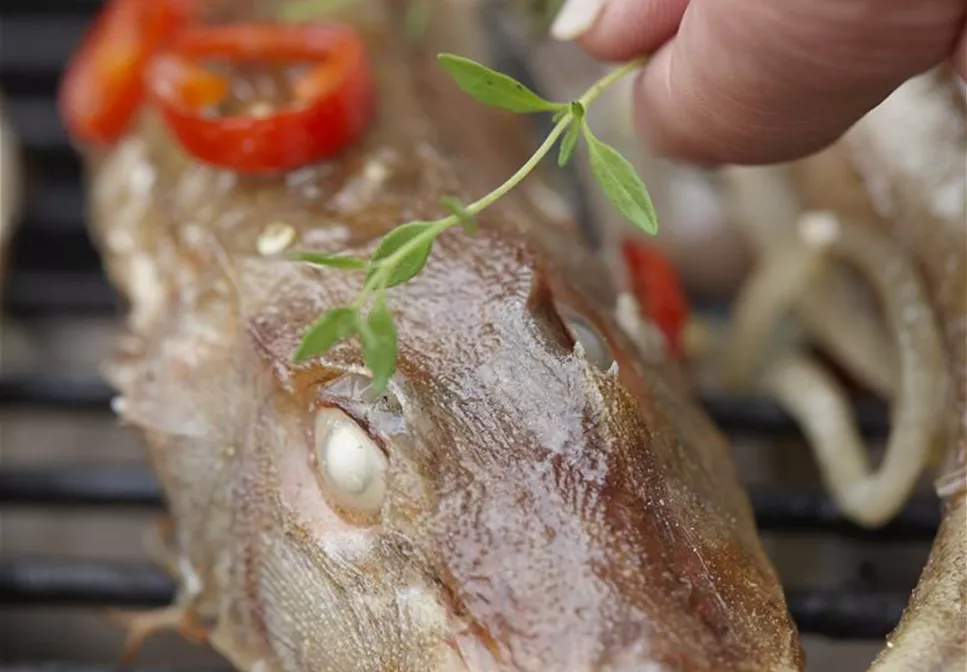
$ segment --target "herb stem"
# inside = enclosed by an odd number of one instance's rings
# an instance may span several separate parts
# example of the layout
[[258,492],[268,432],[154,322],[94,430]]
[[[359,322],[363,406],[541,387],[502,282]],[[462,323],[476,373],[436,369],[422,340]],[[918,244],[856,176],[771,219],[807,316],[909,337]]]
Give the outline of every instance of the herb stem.
[[[536,151],[514,174],[498,187],[465,208],[466,212],[471,215],[476,215],[504,196],[526,178],[549,152],[571,123],[578,123],[572,111],[568,111],[557,123]],[[445,230],[460,223],[460,218],[456,215],[450,215],[437,221],[380,262],[380,268],[364,286],[354,305],[359,308],[374,289],[381,286],[387,276],[396,265],[416,248],[435,238]],[[578,100],[584,108],[615,82],[644,63],[644,58],[632,61],[613,71],[592,85]]]
[[622,78],[627,74],[643,65],[647,60],[646,56],[629,62],[614,70],[599,80],[588,89],[578,100],[584,107],[586,107],[616,81]]
[[572,121],[572,116],[569,111],[558,122],[540,146],[528,160],[506,181],[488,194],[466,207],[468,213],[475,215],[505,195],[531,173],[539,163],[549,152],[558,139]]
[[[483,103],[516,113],[553,112],[553,128],[527,161],[500,185],[465,208],[451,196],[440,198],[440,203],[449,213],[437,220],[408,222],[390,231],[375,248],[367,264],[355,259],[311,255],[314,263],[345,268],[366,268],[366,274],[361,290],[351,305],[330,309],[308,329],[295,355],[296,362],[325,352],[337,342],[356,335],[360,338],[363,357],[373,376],[373,389],[382,391],[395,371],[398,352],[398,333],[387,304],[386,290],[411,280],[425,267],[437,237],[451,227],[462,225],[471,233],[476,230],[475,216],[505,196],[527,178],[560,140],[558,164],[565,165],[575,149],[580,132],[588,145],[591,170],[609,200],[630,222],[643,231],[657,232],[657,219],[652,202],[634,168],[619,152],[596,138],[587,124],[586,108],[610,86],[642,65],[645,59],[638,59],[613,70],[588,88],[581,97],[568,103],[545,100],[514,79],[467,59],[448,54],[440,54],[439,59],[461,88]],[[300,7],[307,7],[316,3],[339,3],[353,0],[301,0]],[[410,0],[417,14],[432,0]],[[364,319],[362,312],[370,302],[370,309]]]
[[[568,112],[557,124],[534,154],[509,178],[495,189],[466,207],[466,212],[474,216],[501,198],[528,176],[539,163],[549,152],[557,140],[574,118]],[[380,269],[370,277],[356,301],[356,306],[361,306],[373,289],[381,286],[386,277],[396,265],[414,249],[437,237],[443,231],[460,223],[460,218],[456,215],[449,215],[434,222],[434,225],[414,237],[380,262]]]

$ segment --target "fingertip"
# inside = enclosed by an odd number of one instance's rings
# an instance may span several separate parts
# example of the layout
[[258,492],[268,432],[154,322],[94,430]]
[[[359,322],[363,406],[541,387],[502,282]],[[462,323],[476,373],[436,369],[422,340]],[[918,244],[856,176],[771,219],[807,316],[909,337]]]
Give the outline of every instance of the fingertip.
[[[839,0],[789,0],[781,10],[762,0],[635,0],[567,0],[557,34],[572,37],[591,54],[605,60],[626,60],[644,53],[655,53],[633,84],[637,129],[654,152],[681,161],[707,165],[726,163],[774,163],[799,158],[833,142],[864,114],[908,78],[949,58],[962,76],[967,74],[967,51],[962,0],[921,0],[914,14],[905,0],[884,0],[877,5],[857,3],[863,11],[852,10]],[[575,3],[584,13],[565,14]]]
[[569,41],[578,39],[592,29],[598,21],[604,9],[605,0],[565,0],[551,26],[550,30],[551,36],[560,41]]
[[705,103],[701,90],[697,89],[686,68],[676,65],[677,44],[673,41],[661,48],[635,77],[633,92],[636,128],[650,150],[661,156],[698,165],[716,164],[728,160],[722,154],[733,145],[730,139],[714,129],[714,124],[705,123],[703,109]]
[[618,61],[627,60],[653,51],[674,34],[680,21],[688,0],[566,0],[551,29],[552,36],[561,41],[573,40],[594,57],[607,61]]
[[[720,88],[710,81],[697,66],[698,59],[691,59],[674,40],[660,49],[637,76],[632,88],[637,132],[652,152],[677,161],[708,167],[725,164],[770,164],[794,159],[833,141],[840,132],[834,127],[820,124],[798,129],[791,127],[789,120],[781,117],[770,122],[750,112],[748,101],[731,97],[727,92],[733,90],[727,85]],[[728,80],[728,72],[718,71],[716,75]]]
[[[718,162],[718,152],[709,145],[715,141],[715,134],[706,135],[700,131],[696,139],[688,118],[693,114],[697,101],[690,100],[688,83],[679,76],[672,85],[672,63],[676,46],[673,42],[666,45],[653,55],[645,67],[635,75],[632,92],[636,127],[639,134],[651,151],[662,156],[699,165]],[[672,114],[673,109],[680,109],[684,114]]]

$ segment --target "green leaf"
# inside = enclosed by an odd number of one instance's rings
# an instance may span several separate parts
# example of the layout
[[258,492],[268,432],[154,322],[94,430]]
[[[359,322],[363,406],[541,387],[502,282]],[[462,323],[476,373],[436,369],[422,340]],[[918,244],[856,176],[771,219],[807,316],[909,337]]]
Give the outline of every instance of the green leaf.
[[453,78],[461,89],[481,102],[513,112],[522,113],[553,111],[561,109],[564,104],[545,100],[516,80],[469,59],[451,54],[441,54],[437,56],[443,66]]
[[618,211],[639,229],[652,235],[657,234],[658,228],[657,214],[646,188],[629,161],[616,150],[594,136],[588,126],[583,124],[584,134],[588,147],[592,172],[608,198]]
[[296,252],[291,257],[293,260],[306,262],[316,265],[342,269],[357,270],[365,268],[367,263],[363,260],[346,256],[312,252]]
[[467,211],[461,202],[453,196],[445,196],[440,199],[441,205],[447,209],[453,215],[457,217],[465,231],[470,235],[474,235],[477,231],[477,223],[473,215]]
[[564,167],[572,156],[577,144],[581,126],[576,122],[572,122],[561,142],[558,160],[558,167]]
[[[384,237],[372,255],[369,268],[366,275],[366,283],[370,280],[380,267],[377,263],[389,257],[408,244],[433,226],[433,222],[416,221],[407,223],[397,227]],[[434,238],[429,236],[407,250],[403,258],[396,262],[385,278],[385,287],[391,287],[404,283],[419,273],[425,265],[432,249]]]
[[356,309],[349,307],[340,307],[328,311],[317,320],[305,333],[301,343],[294,356],[295,362],[301,362],[308,358],[318,354],[323,354],[340,341],[357,333],[359,329],[359,322]]
[[373,376],[373,387],[376,392],[383,392],[395,369],[397,354],[397,333],[392,314],[386,305],[384,297],[380,297],[376,302],[366,321],[361,327],[361,341],[364,359],[366,364]]
[[563,107],[557,110],[554,114],[552,118],[552,123],[557,124],[569,111],[569,107]]

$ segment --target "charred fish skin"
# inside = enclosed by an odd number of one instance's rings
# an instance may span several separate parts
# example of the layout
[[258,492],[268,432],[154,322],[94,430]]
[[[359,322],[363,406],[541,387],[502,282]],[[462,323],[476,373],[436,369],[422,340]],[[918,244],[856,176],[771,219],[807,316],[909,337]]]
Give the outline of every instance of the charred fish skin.
[[[144,436],[175,522],[173,546],[185,610],[213,625],[212,644],[240,669],[301,671],[554,670],[797,670],[803,667],[796,632],[720,434],[659,368],[641,361],[615,323],[600,266],[563,242],[564,234],[525,196],[515,196],[482,214],[477,238],[451,231],[440,237],[425,272],[389,294],[400,332],[399,369],[386,396],[369,391],[358,344],[349,341],[303,367],[290,362],[302,332],[320,313],[355,297],[361,277],[284,260],[286,250],[307,249],[368,255],[381,235],[400,222],[437,216],[440,196],[472,197],[481,182],[504,179],[504,165],[479,145],[513,123],[466,100],[434,65],[430,47],[411,52],[391,27],[400,23],[399,6],[367,4],[364,29],[378,81],[380,116],[363,141],[333,161],[275,178],[247,178],[201,165],[185,155],[150,108],[130,134],[105,156],[91,157],[92,224],[110,276],[132,305],[126,338],[108,373],[122,395],[121,416]],[[567,325],[578,315],[618,364],[618,372],[591,361]],[[463,27],[474,25],[467,6],[445,5],[439,11],[463,15]],[[250,17],[248,3],[225,10],[226,18]]]
[[831,211],[855,224],[866,224],[885,232],[915,259],[930,296],[928,308],[935,314],[943,338],[948,375],[936,385],[945,393],[942,429],[938,445],[941,452],[936,487],[943,504],[943,520],[928,561],[902,619],[871,668],[877,672],[925,672],[962,670],[967,660],[967,520],[967,326],[967,182],[964,84],[949,69],[939,68],[907,82],[830,149],[796,165],[789,170],[804,201],[811,206]]

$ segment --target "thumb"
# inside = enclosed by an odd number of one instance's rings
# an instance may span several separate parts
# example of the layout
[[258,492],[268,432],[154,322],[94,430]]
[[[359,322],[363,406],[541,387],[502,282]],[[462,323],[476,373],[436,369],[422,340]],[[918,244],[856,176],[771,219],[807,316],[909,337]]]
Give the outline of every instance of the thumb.
[[964,27],[965,3],[959,0],[784,0],[568,0],[552,30],[557,37],[574,38],[591,54],[604,59],[624,59],[658,49],[635,83],[636,114],[642,133],[655,151],[678,159],[701,163],[766,163],[797,158],[831,143],[904,81],[950,57]]

